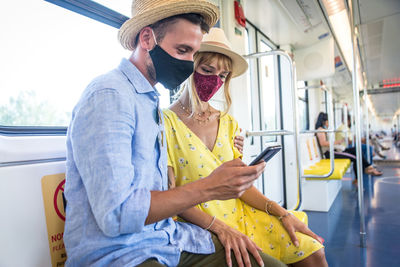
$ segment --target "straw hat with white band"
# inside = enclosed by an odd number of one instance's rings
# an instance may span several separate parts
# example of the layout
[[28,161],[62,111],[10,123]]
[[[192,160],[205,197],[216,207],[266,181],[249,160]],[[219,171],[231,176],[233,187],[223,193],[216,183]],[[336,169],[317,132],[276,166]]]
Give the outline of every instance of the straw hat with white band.
[[219,18],[219,11],[217,7],[205,0],[133,0],[132,7],[132,18],[126,21],[121,27],[118,34],[118,38],[123,47],[129,50],[134,50],[134,40],[141,29],[163,19],[180,14],[195,13],[203,16],[205,22],[211,27],[213,27]]
[[214,52],[222,54],[228,56],[232,61],[232,77],[240,76],[242,74],[247,70],[248,64],[246,60],[241,56],[232,50],[230,42],[227,39],[223,30],[219,28],[212,28],[209,33],[204,36],[200,47],[199,52]]

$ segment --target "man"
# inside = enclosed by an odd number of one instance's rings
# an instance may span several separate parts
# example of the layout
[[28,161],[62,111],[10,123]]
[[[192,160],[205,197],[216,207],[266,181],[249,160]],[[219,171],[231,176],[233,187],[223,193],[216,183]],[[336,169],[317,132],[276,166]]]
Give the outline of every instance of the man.
[[[86,89],[74,110],[67,138],[67,174],[65,191],[67,206],[64,239],[68,257],[66,266],[220,266],[225,264],[225,252],[218,240],[207,231],[191,224],[174,222],[171,217],[195,205],[209,200],[236,198],[249,188],[265,167],[264,163],[249,167],[237,159],[224,164],[209,176],[197,182],[169,190],[167,183],[166,141],[164,136],[163,119],[159,109],[158,93],[153,86],[158,82],[171,89],[175,88],[193,72],[193,55],[199,49],[203,34],[218,20],[218,8],[203,0],[165,0],[159,1],[135,0],[132,9],[133,16],[120,29],[119,38],[122,45],[133,51],[129,61],[124,59],[118,68],[94,80]],[[264,254],[259,254],[254,243],[243,237],[236,259],[239,266],[264,265],[281,267],[281,263]]]
[[347,126],[342,115],[342,124],[335,130],[337,130],[335,134],[335,150],[341,152],[345,150],[346,148],[346,137],[347,139],[347,144],[351,145],[352,143],[352,134],[350,130],[351,126],[351,116],[347,114]]

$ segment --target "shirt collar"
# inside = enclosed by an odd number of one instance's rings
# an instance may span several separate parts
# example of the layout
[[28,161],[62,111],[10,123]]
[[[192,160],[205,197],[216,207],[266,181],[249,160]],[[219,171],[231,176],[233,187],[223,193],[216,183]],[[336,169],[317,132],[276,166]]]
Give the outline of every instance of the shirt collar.
[[124,58],[123,58],[118,68],[119,68],[122,73],[126,76],[133,86],[137,93],[143,93],[154,92],[158,95],[159,95],[158,91],[153,87],[151,85],[141,72],[139,71],[135,65],[131,63],[128,59]]

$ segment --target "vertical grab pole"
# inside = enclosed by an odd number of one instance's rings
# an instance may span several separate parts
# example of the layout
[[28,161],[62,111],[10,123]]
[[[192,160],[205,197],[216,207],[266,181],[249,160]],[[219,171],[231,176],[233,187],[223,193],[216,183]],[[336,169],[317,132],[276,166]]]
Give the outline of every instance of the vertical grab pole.
[[350,130],[348,126],[348,112],[347,105],[344,105],[343,108],[343,116],[344,120],[343,123],[345,123],[346,129],[345,136],[345,140],[346,148],[349,147],[349,132]]
[[302,202],[302,184],[301,186],[302,181],[301,177],[303,173],[301,162],[300,151],[300,133],[298,115],[298,100],[297,79],[296,68],[295,63],[289,55],[286,52],[285,54],[288,59],[291,66],[292,78],[292,87],[293,95],[292,99],[293,113],[292,111],[293,119],[293,124],[295,137],[296,151],[297,172],[298,174],[298,201],[294,210],[300,209]]
[[356,48],[357,48],[355,32],[354,31],[353,14],[351,10],[350,11],[351,24],[350,22],[351,28],[352,50],[353,60],[352,83],[353,87],[353,93],[354,115],[355,119],[356,141],[355,145],[356,147],[357,168],[358,194],[358,202],[360,221],[360,246],[364,248],[366,247],[365,217],[364,212],[364,206],[363,183],[363,174],[362,159],[361,136],[360,113],[360,104],[359,91],[357,85],[357,61]]
[[366,127],[366,143],[367,155],[367,159],[370,164],[372,164],[372,162],[370,160],[371,156],[370,149],[369,134],[370,130],[369,123],[369,108],[367,99],[368,97],[366,88],[365,86],[363,90],[364,96],[364,103],[365,107],[364,107]]
[[330,166],[331,170],[334,170],[334,161],[335,157],[334,152],[334,145],[335,139],[334,124],[333,113],[334,115],[333,106],[333,100],[332,91],[327,89],[326,91],[327,93],[328,116],[329,128],[327,128],[333,132],[328,132],[329,138],[330,147],[329,145],[330,161]]

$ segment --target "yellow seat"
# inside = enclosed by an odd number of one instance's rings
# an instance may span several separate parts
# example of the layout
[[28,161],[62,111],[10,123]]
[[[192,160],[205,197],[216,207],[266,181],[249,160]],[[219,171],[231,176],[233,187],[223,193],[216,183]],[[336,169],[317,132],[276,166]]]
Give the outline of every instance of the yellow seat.
[[[334,180],[334,179],[338,180],[342,179],[348,167],[350,166],[351,162],[349,159],[335,159],[334,162],[334,170],[332,174],[327,178],[307,178],[307,180]],[[320,161],[304,170],[304,174],[307,175],[323,175],[327,174],[330,170],[330,163],[329,159],[324,159]]]

